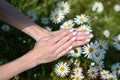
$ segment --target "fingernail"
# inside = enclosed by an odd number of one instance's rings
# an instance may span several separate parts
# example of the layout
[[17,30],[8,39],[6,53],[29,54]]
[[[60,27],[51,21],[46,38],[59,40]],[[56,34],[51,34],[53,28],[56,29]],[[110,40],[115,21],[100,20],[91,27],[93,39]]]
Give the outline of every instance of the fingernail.
[[90,33],[89,38],[93,38],[93,34],[91,34]]
[[72,28],[68,30],[70,31],[68,32],[73,32],[75,30]]
[[79,31],[81,31],[83,30],[79,28]]
[[90,32],[85,32],[85,34],[90,34]]
[[72,46],[70,46],[69,49],[72,49]]
[[77,34],[76,30],[74,33],[73,31],[73,35],[76,35]]
[[73,36],[72,41],[75,41],[76,37],[74,37]]
[[86,42],[89,42],[90,40],[91,39],[86,39]]

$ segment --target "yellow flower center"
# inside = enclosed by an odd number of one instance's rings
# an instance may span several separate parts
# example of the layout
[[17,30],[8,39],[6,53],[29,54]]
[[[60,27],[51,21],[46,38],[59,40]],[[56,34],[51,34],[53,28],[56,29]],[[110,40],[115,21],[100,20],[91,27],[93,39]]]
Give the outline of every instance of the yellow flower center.
[[79,20],[80,22],[84,22],[82,21],[85,19],[81,18]]
[[64,72],[65,70],[64,66],[63,68],[62,66],[60,69],[61,72]]
[[71,24],[66,25],[69,27],[67,28],[71,28]]
[[111,77],[107,80],[113,80],[113,78]]
[[99,9],[99,6],[97,4],[96,9]]
[[87,32],[87,30],[85,29],[83,29],[82,32]]
[[57,15],[56,13],[55,18],[58,19],[59,17],[58,13]]
[[94,75],[95,73],[95,71],[92,71],[91,74]]
[[93,48],[89,48],[88,50],[90,53],[93,52]]
[[78,53],[78,49],[76,47],[74,50],[75,53]]
[[116,67],[116,71],[119,71],[119,67]]
[[102,76],[105,77],[108,75],[105,73],[103,73]]
[[120,44],[120,40],[118,40],[118,44]]
[[100,53],[97,53],[95,54],[97,58],[98,57],[100,56]]
[[76,71],[77,73],[81,71],[79,70],[78,68]]
[[63,6],[61,6],[61,10],[64,11],[65,9],[65,7]]
[[96,63],[96,66],[99,67],[101,65],[98,63]]
[[99,49],[103,49],[103,46],[101,45],[99,45]]
[[80,80],[79,76],[77,76],[76,75],[75,80]]

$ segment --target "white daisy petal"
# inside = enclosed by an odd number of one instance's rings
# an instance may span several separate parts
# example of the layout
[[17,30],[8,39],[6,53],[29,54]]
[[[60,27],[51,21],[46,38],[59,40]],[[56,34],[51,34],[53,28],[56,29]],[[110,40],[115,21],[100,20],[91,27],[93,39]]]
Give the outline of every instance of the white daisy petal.
[[118,50],[120,50],[120,34],[114,38],[113,46]]
[[103,11],[104,7],[102,3],[100,2],[95,2],[92,7],[92,10],[100,13],[101,12]]

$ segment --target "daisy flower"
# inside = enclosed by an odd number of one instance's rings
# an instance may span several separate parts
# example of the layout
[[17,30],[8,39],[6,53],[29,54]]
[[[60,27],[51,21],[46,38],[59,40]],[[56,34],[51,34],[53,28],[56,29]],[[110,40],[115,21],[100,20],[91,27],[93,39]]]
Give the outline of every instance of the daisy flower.
[[73,71],[74,74],[82,74],[83,69],[80,67],[78,66],[74,68]]
[[80,61],[79,60],[75,60],[74,65],[79,66],[80,66]]
[[98,69],[94,67],[90,67],[90,69],[88,71],[88,76],[93,79],[97,77],[98,76],[98,72],[99,70]]
[[62,29],[68,29],[73,28],[74,25],[73,20],[69,20],[65,22],[59,27]]
[[81,47],[77,47],[73,49],[70,51],[70,56],[76,57],[80,57],[82,52],[82,48]]
[[95,54],[98,50],[96,45],[92,43],[88,44],[83,46],[83,54],[85,54],[85,57],[88,56],[86,57],[92,59],[93,58],[93,54]]
[[102,61],[97,62],[96,60],[95,65],[95,67],[99,69],[100,69],[104,68],[104,64],[103,61]]
[[61,62],[57,64],[56,63],[55,71],[58,76],[65,77],[67,74],[68,76],[68,74],[70,70],[69,65],[65,62]]
[[114,42],[113,43],[114,47],[118,50],[120,50],[120,34],[114,38]]
[[103,35],[107,38],[109,38],[110,34],[110,31],[106,29],[106,30],[103,31]]
[[118,71],[120,71],[120,63],[115,63],[117,64],[113,64],[111,67],[111,70],[116,74],[118,74]]
[[5,24],[4,23],[1,27],[1,30],[6,31],[10,31],[10,26]]
[[88,25],[82,25],[78,28],[83,32],[92,32],[92,30],[90,26]]
[[64,15],[65,15],[70,12],[70,7],[67,2],[61,1],[63,2],[59,2],[57,5],[57,7],[61,10]]
[[27,14],[28,18],[33,21],[34,21],[34,22],[38,20],[38,18],[35,12],[28,11]]
[[103,60],[105,56],[105,54],[99,51],[97,53],[93,54],[93,56],[92,61],[93,59],[96,63],[96,60],[98,62]]
[[104,70],[100,72],[102,80],[103,79],[107,79],[109,72],[110,71]]
[[71,75],[72,80],[83,80],[84,78],[83,74],[73,74],[75,75]]
[[81,15],[77,15],[75,19],[74,17],[74,22],[79,25],[84,23],[85,22],[89,21],[88,20],[88,17],[86,15],[82,14]]
[[114,9],[117,13],[118,12],[120,11],[120,5],[118,4],[117,3],[114,7]]
[[104,8],[102,3],[100,2],[95,2],[92,7],[92,10],[98,12],[102,12]]
[[48,24],[49,23],[49,19],[46,17],[42,17],[41,19],[41,23],[44,24]]
[[108,73],[107,80],[117,80],[116,76],[110,73],[109,75]]
[[50,19],[51,21],[52,19],[52,22],[56,24],[56,23],[60,23],[64,18],[64,14],[60,11],[62,10],[56,9],[55,10],[51,12]]

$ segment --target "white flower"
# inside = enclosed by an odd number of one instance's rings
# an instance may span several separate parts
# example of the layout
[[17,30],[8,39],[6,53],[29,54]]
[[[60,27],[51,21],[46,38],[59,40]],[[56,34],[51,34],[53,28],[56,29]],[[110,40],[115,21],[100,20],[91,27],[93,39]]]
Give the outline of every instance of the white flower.
[[100,2],[95,2],[92,7],[92,10],[98,12],[102,12],[104,8],[103,4]]
[[116,76],[110,73],[109,75],[108,73],[107,80],[117,80]]
[[80,61],[79,60],[75,60],[74,65],[79,66],[80,66]]
[[97,51],[99,52],[97,52],[94,54],[93,55],[92,61],[93,60],[96,62],[102,61],[104,59],[105,55],[103,52]]
[[83,23],[88,21],[88,17],[86,15],[82,14],[81,15],[77,15],[75,19],[74,17],[74,22],[79,25],[79,24],[83,24]]
[[83,54],[85,54],[85,56],[88,56],[86,57],[92,59],[93,58],[93,54],[95,54],[98,50],[96,45],[92,43],[88,44],[83,46]]
[[109,72],[110,71],[104,70],[100,72],[102,80],[103,79],[107,79]]
[[6,31],[10,31],[10,26],[5,24],[4,23],[1,27],[1,30]]
[[52,22],[56,24],[56,23],[60,23],[64,18],[64,14],[60,11],[62,10],[56,9],[55,10],[51,12],[50,19],[51,21],[52,19]]
[[67,74],[68,76],[68,74],[70,70],[69,65],[65,62],[61,62],[57,64],[56,65],[55,70],[56,74],[62,77],[65,77]]
[[48,24],[49,23],[49,19],[46,17],[42,17],[41,19],[41,23],[44,24]]
[[106,29],[106,30],[103,31],[103,35],[107,38],[110,36],[110,31]]
[[95,65],[95,67],[101,70],[103,67],[104,69],[104,65],[103,61],[99,61],[97,62],[96,60]]
[[59,2],[57,5],[57,6],[63,13],[63,14],[67,15],[66,14],[70,12],[70,7],[67,2],[62,1],[63,2]]
[[35,12],[28,11],[27,14],[28,18],[33,21],[34,21],[34,22],[38,20],[38,18]]
[[82,51],[81,47],[77,47],[71,50],[69,55],[75,57],[80,57],[82,53]]
[[113,64],[111,67],[111,69],[115,74],[119,74],[118,71],[120,71],[120,63],[115,63],[117,64]]
[[48,31],[52,31],[52,28],[48,26],[45,26],[45,27]]
[[95,63],[93,62],[91,62],[90,66],[95,66]]
[[69,20],[65,22],[59,27],[62,29],[68,29],[73,28],[74,25],[73,20]]
[[113,43],[114,47],[118,50],[120,50],[120,34],[114,38],[114,42]]
[[78,28],[83,32],[92,32],[92,30],[90,26],[88,25],[82,25]]
[[99,70],[98,69],[94,67],[90,67],[90,69],[88,71],[88,76],[93,79],[97,77],[98,76],[98,72]]
[[117,13],[118,12],[120,11],[120,5],[118,4],[117,3],[114,7],[114,9]]
[[81,67],[78,66],[74,68],[73,71],[74,74],[82,74],[82,70],[83,71]]
[[83,74],[73,74],[75,75],[71,75],[72,80],[83,80],[84,78]]

